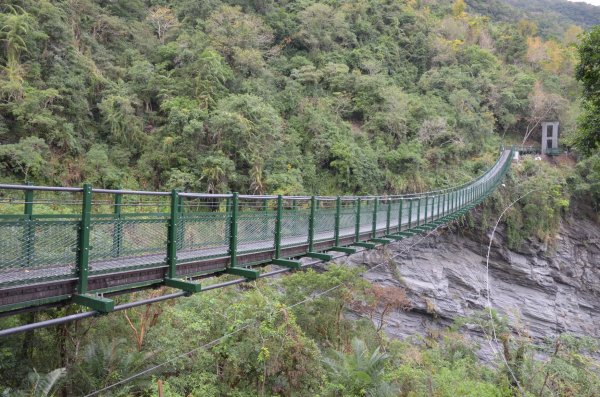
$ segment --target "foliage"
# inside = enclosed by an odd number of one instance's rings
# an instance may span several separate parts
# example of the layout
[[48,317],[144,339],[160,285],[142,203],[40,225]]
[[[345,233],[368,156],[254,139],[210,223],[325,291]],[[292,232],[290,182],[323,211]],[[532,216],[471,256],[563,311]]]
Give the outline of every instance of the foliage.
[[[424,396],[477,396],[510,397],[516,392],[516,383],[504,363],[505,358],[526,394],[545,397],[561,395],[596,396],[600,388],[600,374],[593,356],[599,349],[597,341],[565,335],[537,344],[530,341],[525,330],[511,328],[507,319],[495,313],[482,312],[461,320],[448,330],[431,332],[427,337],[415,337],[402,341],[389,339],[379,332],[380,325],[370,313],[373,309],[386,321],[386,313],[410,309],[403,290],[370,284],[358,276],[363,268],[330,264],[327,271],[296,272],[279,279],[265,279],[122,312],[6,338],[1,348],[0,390],[7,395],[47,395],[49,390],[56,394],[83,395],[128,378],[133,378],[107,391],[113,395],[216,396]],[[461,334],[461,327],[475,327],[490,336],[492,323],[498,336],[498,349],[505,357],[495,357],[495,365],[484,365],[477,357],[478,346]],[[29,314],[0,320],[2,327],[33,321]],[[72,314],[64,309],[35,314],[39,319]],[[137,292],[131,299],[158,296],[168,291]],[[58,363],[65,368],[54,371]]]
[[[82,0],[67,2],[11,0],[0,5],[0,105],[1,179],[67,186],[87,182],[104,187],[163,189],[174,187],[207,192],[355,194],[396,193],[446,186],[467,180],[473,171],[464,165],[466,159],[490,159],[488,153],[506,136],[538,131],[538,118],[551,114],[562,119],[571,118],[577,87],[572,77],[577,27],[565,30],[564,41],[537,35],[536,25],[525,21],[516,25],[472,14],[475,2],[409,2],[394,4],[381,0],[352,2],[205,1],[201,4],[188,0],[165,2]],[[562,123],[567,134],[573,123]]]

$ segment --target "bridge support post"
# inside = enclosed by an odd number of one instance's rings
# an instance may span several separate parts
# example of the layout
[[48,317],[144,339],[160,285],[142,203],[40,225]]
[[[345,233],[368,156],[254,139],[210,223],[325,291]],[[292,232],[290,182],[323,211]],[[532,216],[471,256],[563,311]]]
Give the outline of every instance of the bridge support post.
[[392,201],[388,197],[387,204],[387,209],[386,228],[386,234],[390,234],[390,230],[391,214]]
[[276,217],[274,242],[275,252],[275,259],[279,259],[281,252],[281,230],[282,224],[283,206],[282,195],[277,195],[277,204]]
[[168,267],[167,272],[167,276],[164,281],[165,285],[174,288],[180,289],[190,294],[200,292],[201,288],[200,284],[177,279],[177,272],[176,268],[177,264],[177,251],[179,244],[179,233],[178,233],[180,226],[180,198],[178,193],[176,190],[172,190],[171,194],[170,217],[168,225],[167,252],[167,257],[166,259]]
[[348,254],[352,254],[356,252],[356,249],[347,247],[339,247],[340,231],[341,204],[341,197],[337,195],[336,202],[335,224],[334,229],[334,247],[330,248],[329,251],[342,252]]
[[309,253],[314,252],[314,238],[315,220],[316,204],[316,200],[315,196],[311,196],[310,203],[310,210],[308,230],[308,249]]
[[251,269],[241,268],[237,267],[237,254],[238,232],[239,199],[239,194],[235,191],[232,195],[230,203],[230,219],[229,217],[230,225],[230,232],[229,249],[228,251],[230,258],[229,266],[226,268],[225,272],[229,274],[239,275],[248,279],[253,280],[257,279],[259,275],[259,272]]
[[89,260],[91,220],[92,200],[92,186],[89,184],[84,184],[83,188],[82,207],[81,219],[78,234],[77,261],[77,274],[78,278],[77,293],[72,296],[73,303],[74,302],[104,313],[111,312],[114,308],[114,301],[88,293]]
[[411,197],[409,200],[409,206],[408,223],[408,229],[411,229],[412,225],[412,214],[413,204],[413,200]]
[[316,197],[311,195],[310,204],[310,210],[308,230],[308,253],[304,256],[325,261],[331,261],[333,257],[332,255],[324,253],[319,253],[314,251],[314,242],[315,224],[316,202]]
[[372,232],[371,231],[372,238],[376,238],[377,222],[378,209],[379,199],[380,198],[376,197],[374,199],[373,211],[373,215]]
[[402,229],[403,214],[403,210],[404,202],[402,198],[400,198],[399,201],[399,216],[398,227],[398,231],[399,233]]
[[283,207],[283,199],[282,195],[278,195],[277,200],[277,206],[274,242],[275,250],[275,258],[270,262],[276,265],[286,267],[292,269],[298,269],[301,267],[301,263],[297,261],[285,259],[281,259],[281,251],[282,229]]
[[120,221],[121,217],[122,205],[122,194],[116,193],[114,197],[114,206],[113,215],[114,213],[115,224],[113,228],[112,257],[120,257],[123,243],[122,229],[122,225]]
[[360,197],[357,197],[356,202],[356,214],[355,235],[355,241],[356,243],[360,242],[360,236],[361,216],[361,201]]
[[[33,190],[25,190],[24,205],[24,225],[22,241],[22,256],[24,260],[26,268],[29,268],[33,262],[35,254],[35,228],[32,217],[33,213]],[[32,185],[32,182],[27,182],[28,187]]]
[[337,248],[339,246],[340,232],[340,227],[341,205],[341,200],[340,196],[337,196],[336,201],[335,223],[334,226],[334,244]]

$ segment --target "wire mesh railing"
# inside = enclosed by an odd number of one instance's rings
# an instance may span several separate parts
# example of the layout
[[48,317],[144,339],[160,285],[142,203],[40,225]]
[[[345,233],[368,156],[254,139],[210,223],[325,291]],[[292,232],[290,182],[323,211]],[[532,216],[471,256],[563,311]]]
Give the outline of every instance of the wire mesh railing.
[[218,271],[238,267],[238,256],[261,252],[274,259],[281,258],[283,249],[298,247],[301,252],[310,253],[318,243],[331,242],[330,247],[339,245],[341,240],[354,242],[425,227],[468,209],[485,198],[497,185],[509,167],[513,151],[505,150],[491,169],[468,184],[456,189],[446,189],[416,195],[394,196],[332,197],[308,196],[258,196],[231,194],[208,194],[181,192],[153,192],[143,191],[82,188],[56,188],[26,185],[0,185],[0,289],[57,279],[77,279],[77,294],[88,294],[87,281],[90,276],[129,271],[133,269],[165,267],[165,280],[178,278],[177,267],[190,262],[227,257],[229,261]]

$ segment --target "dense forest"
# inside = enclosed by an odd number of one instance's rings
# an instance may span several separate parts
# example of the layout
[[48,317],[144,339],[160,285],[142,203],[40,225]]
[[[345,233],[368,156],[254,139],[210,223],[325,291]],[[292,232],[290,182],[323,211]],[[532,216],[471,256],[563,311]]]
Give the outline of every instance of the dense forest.
[[574,25],[587,29],[600,23],[600,8],[583,2],[574,3],[567,0],[529,0],[525,1],[517,0],[467,0],[468,5],[477,12],[505,22],[518,21],[524,17],[535,22],[540,33],[546,37],[560,38],[562,34]]
[[[553,236],[572,200],[600,204],[599,59],[600,27],[584,33],[600,20],[599,8],[559,1],[329,0],[251,0],[5,0],[0,3],[0,181],[75,186],[88,182],[98,187],[283,194],[388,194],[419,191],[466,182],[495,161],[500,144],[538,144],[541,120],[561,121],[561,146],[571,153],[553,163],[527,159],[513,169],[506,183],[510,193],[496,194],[484,209],[484,219],[496,214],[521,191],[537,190],[506,215],[509,246],[517,247],[533,235],[543,240]],[[175,396],[599,396],[600,377],[586,354],[597,349],[597,342],[563,335],[540,346],[509,328],[505,318],[464,318],[447,332],[402,342],[388,340],[372,319],[385,320],[385,311],[411,308],[401,290],[390,291],[361,281],[357,274],[365,269],[332,268],[327,273],[307,272],[273,281],[258,281],[239,289],[228,289],[9,338],[0,343],[0,389],[7,395],[83,395],[113,384],[156,364],[157,370],[107,391],[104,395]],[[475,354],[478,348],[459,334],[464,325],[497,330],[503,342],[503,362],[483,367]],[[0,319],[1,328],[71,313],[80,309],[70,307]],[[198,348],[234,330],[222,343]],[[350,321],[343,314],[350,310],[365,320]]]
[[540,119],[560,119],[565,137],[574,130],[579,89],[573,74],[578,27],[574,26],[558,38],[545,39],[537,35],[536,22],[524,19],[515,25],[468,13],[465,2],[427,1],[285,2],[187,1],[107,1],[77,0],[60,2],[17,0],[2,4],[2,72],[0,78],[0,168],[5,180],[79,186],[84,180],[96,186],[157,189],[174,188],[213,192],[239,191],[249,193],[398,193],[463,182],[488,164],[502,139],[538,128]]

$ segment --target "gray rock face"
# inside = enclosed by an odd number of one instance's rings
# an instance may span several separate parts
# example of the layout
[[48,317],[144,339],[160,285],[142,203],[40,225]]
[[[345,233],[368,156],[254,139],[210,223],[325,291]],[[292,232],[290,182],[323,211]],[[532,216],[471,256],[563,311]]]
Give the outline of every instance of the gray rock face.
[[379,264],[385,261],[390,263],[364,275],[372,282],[403,287],[414,304],[414,310],[393,312],[387,317],[385,330],[390,336],[402,338],[449,325],[455,318],[470,315],[487,307],[489,286],[489,300],[496,311],[507,316],[513,324],[527,329],[530,336],[536,339],[567,332],[577,335],[600,338],[600,226],[589,219],[572,218],[561,226],[559,236],[549,248],[538,242],[530,241],[518,252],[507,250],[503,230],[497,230],[493,240],[488,269],[486,258],[490,235],[484,236],[463,235],[461,229],[447,229],[439,231],[423,240],[407,252],[406,248],[416,243],[421,237],[414,237],[389,246],[382,250],[356,254],[346,260],[354,263]]

